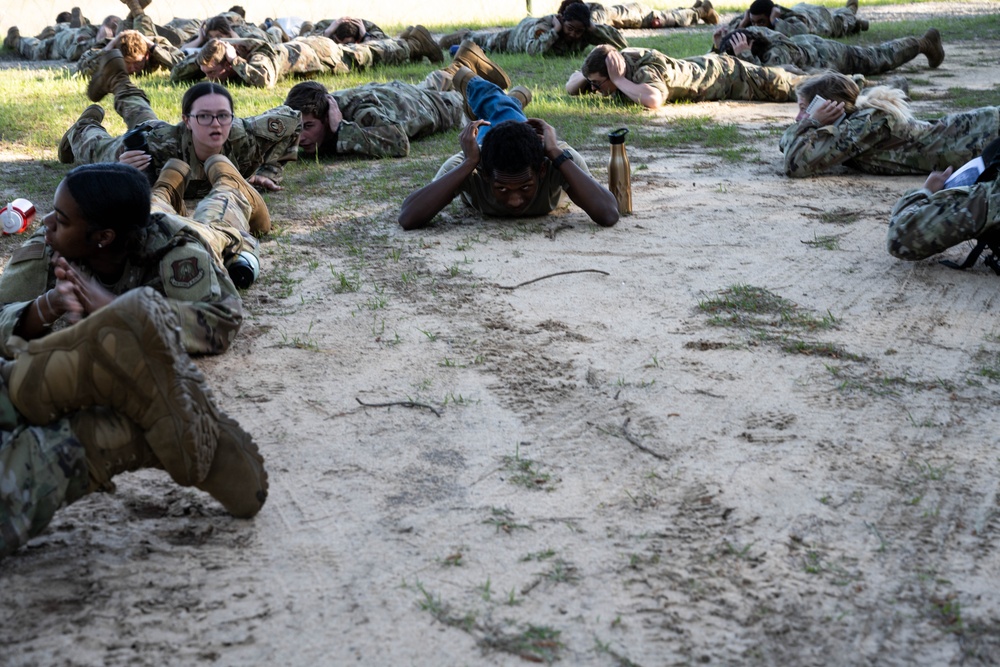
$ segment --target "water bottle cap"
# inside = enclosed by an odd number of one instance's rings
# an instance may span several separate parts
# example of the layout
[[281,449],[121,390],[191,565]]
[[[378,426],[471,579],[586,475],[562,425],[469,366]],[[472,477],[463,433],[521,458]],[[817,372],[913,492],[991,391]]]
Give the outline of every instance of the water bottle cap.
[[619,128],[619,129],[609,132],[608,137],[609,140],[612,145],[617,144],[624,144],[626,136],[629,132],[628,128]]
[[0,224],[2,224],[2,232],[9,235],[22,232],[26,225],[26,218],[9,204],[0,211]]

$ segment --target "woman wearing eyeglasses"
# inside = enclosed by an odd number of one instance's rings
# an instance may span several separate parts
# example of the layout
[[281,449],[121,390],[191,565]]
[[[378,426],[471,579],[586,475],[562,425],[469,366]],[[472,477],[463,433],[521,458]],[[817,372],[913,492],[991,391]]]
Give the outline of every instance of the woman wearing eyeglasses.
[[[242,118],[234,117],[232,96],[224,86],[210,82],[201,82],[186,90],[181,103],[181,122],[173,125],[158,119],[143,91],[131,81],[119,52],[110,50],[102,59],[88,87],[88,95],[92,101],[99,101],[109,92],[114,93],[114,104],[130,131],[119,137],[112,137],[102,125],[105,109],[95,104],[87,108],[76,123],[65,133],[59,145],[59,160],[65,163],[88,163],[119,161],[137,167],[153,182],[169,159],[176,158],[186,162],[192,171],[184,194],[186,198],[201,198],[212,188],[204,172],[204,162],[213,155],[224,155],[234,164],[244,178],[259,189],[279,191],[284,162],[296,159],[300,114],[286,106],[277,107],[257,116]],[[267,233],[268,229],[256,229],[254,233]]]

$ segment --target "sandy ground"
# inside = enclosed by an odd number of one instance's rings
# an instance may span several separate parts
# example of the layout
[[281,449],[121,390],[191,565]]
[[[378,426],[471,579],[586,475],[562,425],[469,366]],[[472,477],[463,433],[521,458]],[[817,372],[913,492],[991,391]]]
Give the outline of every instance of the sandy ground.
[[[877,178],[845,172],[803,181],[782,177],[776,133],[794,118],[794,105],[710,103],[668,107],[659,116],[704,115],[739,124],[753,147],[736,165],[701,149],[633,150],[635,215],[599,230],[578,209],[513,226],[483,221],[453,205],[433,229],[405,234],[394,223],[399,201],[360,205],[358,217],[334,219],[285,197],[273,206],[290,231],[265,246],[264,271],[288,273],[283,283],[258,284],[246,294],[251,317],[230,354],[200,360],[226,409],[256,435],[271,474],[269,503],[253,522],[232,520],[209,498],[151,471],[121,477],[117,494],[92,496],[61,512],[46,533],[0,565],[0,663],[7,665],[166,665],[219,664],[509,665],[556,659],[572,665],[776,664],[985,665],[1000,662],[1000,459],[996,454],[1000,364],[999,278],[981,266],[961,274],[932,261],[901,263],[884,252],[887,213],[902,191],[923,182],[917,177]],[[997,43],[951,46],[942,68],[928,71],[922,58],[902,70],[925,97],[946,97],[949,86],[990,88],[1000,83]],[[737,284],[767,289],[829,327],[774,318],[756,327],[718,325],[699,307]],[[607,152],[596,143],[585,154],[601,178]],[[413,401],[432,407],[364,407],[358,403]],[[558,271],[590,271],[507,288]],[[948,107],[934,100],[916,104],[922,112]],[[341,291],[340,272],[358,291]]]

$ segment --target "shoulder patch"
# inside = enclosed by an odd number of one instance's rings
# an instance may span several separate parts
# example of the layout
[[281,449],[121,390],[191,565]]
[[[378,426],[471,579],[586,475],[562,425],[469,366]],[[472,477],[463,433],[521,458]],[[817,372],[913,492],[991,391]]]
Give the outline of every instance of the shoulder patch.
[[284,134],[285,130],[285,125],[281,119],[272,117],[268,119],[267,127],[269,132],[275,135],[280,136]]
[[171,285],[181,288],[189,288],[198,283],[205,276],[205,270],[199,266],[198,258],[194,257],[189,257],[177,260],[171,263],[171,275],[169,279]]
[[12,264],[28,260],[36,260],[44,257],[46,247],[44,243],[30,243],[19,247],[12,252],[10,262]]

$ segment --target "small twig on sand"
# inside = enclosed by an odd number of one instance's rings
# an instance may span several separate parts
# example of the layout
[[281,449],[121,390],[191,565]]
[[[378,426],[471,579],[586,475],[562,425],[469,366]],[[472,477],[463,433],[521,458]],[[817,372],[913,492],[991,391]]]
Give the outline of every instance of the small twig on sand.
[[549,274],[511,286],[496,285],[499,289],[508,290],[513,290],[526,285],[546,279],[563,275],[583,273],[598,273],[608,276],[611,274],[603,270],[591,269],[584,269],[580,270],[572,270],[553,273]]
[[665,461],[670,461],[670,458],[643,445],[638,439],[638,438],[628,432],[628,425],[630,421],[630,417],[627,417],[621,428],[621,432],[623,437],[637,448],[653,456],[658,459]]
[[413,408],[424,408],[429,410],[434,413],[437,417],[441,418],[441,413],[436,409],[429,405],[412,401],[402,401],[378,403],[366,403],[356,397],[356,401],[361,405],[365,407],[382,407],[399,406]]
[[566,223],[564,223],[549,229],[546,232],[547,237],[551,240],[554,240],[559,231],[570,229],[573,229],[573,225]]

